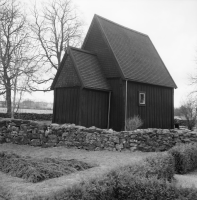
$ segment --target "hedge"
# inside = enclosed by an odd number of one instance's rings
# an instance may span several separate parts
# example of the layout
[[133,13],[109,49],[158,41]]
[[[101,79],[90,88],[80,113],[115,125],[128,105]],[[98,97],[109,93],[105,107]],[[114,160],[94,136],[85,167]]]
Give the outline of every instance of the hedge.
[[174,164],[172,155],[167,153],[159,153],[155,155],[147,158],[137,164],[133,166],[128,166],[115,169],[111,171],[99,178],[97,178],[74,185],[71,187],[57,192],[44,197],[42,196],[34,196],[34,199],[61,200],[59,199],[70,200],[123,200],[121,199],[128,200],[197,200],[197,190],[193,188],[188,189],[182,188],[178,188],[172,183],[167,180],[173,180],[174,168]]
[[132,173],[126,171],[122,172],[118,170],[119,171],[112,172],[106,175],[107,176],[98,180],[93,180],[89,182],[85,182],[60,192],[55,195],[46,199],[57,200],[61,199],[68,200],[76,200],[80,199],[87,200],[123,200],[121,199],[128,200],[187,200],[197,200],[197,190],[193,189],[176,188],[173,184],[165,181],[161,179],[159,181],[156,177],[149,178],[141,177],[136,175],[130,174]]
[[[167,179],[172,180],[174,173],[174,165],[173,158],[170,154],[166,153],[164,154],[160,153],[155,156],[150,157],[144,160],[133,166],[128,166],[119,168],[111,171],[104,176],[100,178],[78,184],[71,187],[67,189],[57,193],[46,199],[57,200],[61,199],[68,200],[76,200],[80,199],[87,200],[128,200],[169,200],[193,200],[197,199],[197,190],[193,189],[176,188],[174,184],[167,181]],[[166,175],[169,173],[171,175]]]
[[173,156],[167,153],[158,153],[155,155],[151,156],[136,164],[129,166],[124,167],[119,170],[123,171],[127,171],[135,175],[142,177],[148,178],[155,177],[158,179],[162,179],[167,181],[171,181],[173,178],[175,172],[174,169],[174,161]]
[[180,174],[184,174],[193,170],[197,168],[197,143],[189,143],[191,144],[179,145],[178,145],[172,148],[168,151],[174,158],[175,162],[175,169],[176,173]]

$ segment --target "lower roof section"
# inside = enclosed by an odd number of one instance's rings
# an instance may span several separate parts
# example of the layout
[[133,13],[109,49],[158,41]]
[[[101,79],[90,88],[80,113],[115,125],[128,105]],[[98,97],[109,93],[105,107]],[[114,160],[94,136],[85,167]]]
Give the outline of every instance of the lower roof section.
[[105,90],[110,90],[110,87],[101,69],[98,59],[96,55],[90,52],[75,48],[71,47],[70,47],[69,51],[73,60],[77,72],[83,85],[83,87],[87,88]]

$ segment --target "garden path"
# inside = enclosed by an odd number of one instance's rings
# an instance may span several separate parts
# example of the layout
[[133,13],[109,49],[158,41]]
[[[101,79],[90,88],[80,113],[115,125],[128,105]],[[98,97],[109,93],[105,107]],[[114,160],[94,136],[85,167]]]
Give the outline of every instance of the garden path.
[[194,171],[183,175],[176,174],[175,176],[174,176],[176,180],[176,184],[177,186],[181,186],[185,188],[190,188],[192,187],[197,188],[197,170]]

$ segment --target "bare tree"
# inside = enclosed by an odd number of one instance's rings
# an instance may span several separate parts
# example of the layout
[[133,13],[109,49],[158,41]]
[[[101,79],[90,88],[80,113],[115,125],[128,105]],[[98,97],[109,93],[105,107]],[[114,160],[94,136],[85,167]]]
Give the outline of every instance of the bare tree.
[[[27,84],[33,78],[36,71],[36,64],[34,63],[35,57],[32,52],[32,44],[30,40],[30,34],[28,33],[28,29],[27,22],[25,16],[20,9],[20,7],[16,0],[9,0],[4,4],[2,6],[0,25],[0,94],[6,94],[7,112],[9,116],[13,115],[13,109],[12,109],[15,105],[17,91],[28,91]],[[12,108],[12,91],[14,91],[13,101],[14,105]]]
[[180,114],[184,116],[186,118],[186,122],[188,127],[188,129],[193,130],[191,129],[195,126],[197,117],[197,104],[195,99],[191,97],[180,107]]
[[181,116],[180,108],[174,108],[174,116]]
[[[189,94],[197,94],[197,72],[191,74],[190,73],[188,78],[189,80],[189,84],[194,86],[193,91]],[[194,61],[197,65],[197,58],[196,56]]]
[[33,32],[34,38],[39,44],[39,48],[38,53],[39,51],[40,58],[39,62],[46,75],[47,72],[49,76],[41,79],[37,78],[36,82],[40,84],[48,81],[53,80],[56,71],[60,65],[63,55],[68,45],[74,46],[78,46],[81,44],[82,30],[82,23],[79,19],[76,13],[76,9],[73,8],[71,0],[52,0],[45,4],[44,5],[41,11],[36,10],[38,9],[34,5],[33,15],[34,23],[31,24],[31,28]]

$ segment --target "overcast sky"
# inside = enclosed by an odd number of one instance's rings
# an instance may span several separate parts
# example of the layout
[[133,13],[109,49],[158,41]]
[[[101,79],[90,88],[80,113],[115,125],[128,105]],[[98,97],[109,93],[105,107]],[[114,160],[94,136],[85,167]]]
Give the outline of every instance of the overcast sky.
[[[175,107],[181,106],[180,104],[188,95],[192,88],[189,84],[188,78],[190,74],[197,73],[197,62],[194,61],[197,59],[197,0],[73,0],[80,14],[81,19],[85,22],[84,31],[86,33],[89,27],[95,13],[96,14],[127,27],[146,34],[149,36],[157,50],[170,73],[178,87],[175,91]],[[45,94],[41,93],[33,94],[29,98],[40,100],[44,100],[49,102],[53,102],[53,93]]]

